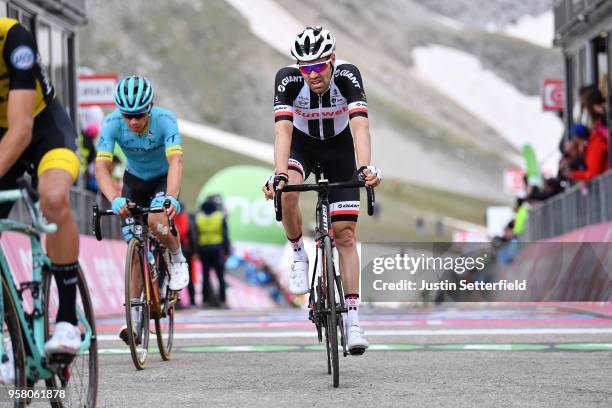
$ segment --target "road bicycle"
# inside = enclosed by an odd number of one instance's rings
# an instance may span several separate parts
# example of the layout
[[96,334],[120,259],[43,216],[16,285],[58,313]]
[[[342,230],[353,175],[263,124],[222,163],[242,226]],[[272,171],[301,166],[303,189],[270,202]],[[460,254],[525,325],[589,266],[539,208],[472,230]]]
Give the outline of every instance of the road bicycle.
[[320,166],[316,165],[313,171],[315,175],[316,184],[285,185],[282,189],[277,188],[274,201],[276,220],[282,221],[282,192],[292,192],[317,191],[315,242],[317,247],[309,294],[309,319],[315,324],[319,342],[322,342],[324,333],[327,355],[328,374],[332,375],[334,388],[339,386],[339,343],[344,356],[347,356],[346,334],[342,314],[347,313],[340,274],[334,265],[333,238],[330,234],[330,213],[329,192],[336,189],[357,188],[366,187],[367,197],[368,215],[374,215],[375,197],[373,188],[365,185],[364,181],[354,181],[330,183],[324,176]]
[[[176,306],[179,300],[177,292],[170,290],[168,286],[170,278],[169,269],[170,262],[168,249],[159,242],[149,230],[146,220],[146,214],[165,212],[171,205],[170,201],[166,200],[163,207],[140,207],[129,201],[128,206],[132,217],[126,219],[132,237],[129,239],[125,267],[125,305],[128,344],[130,348],[133,363],[138,370],[143,370],[146,366],[148,359],[150,320],[154,321],[154,333],[157,338],[158,350],[163,360],[170,360],[173,347],[174,321]],[[93,205],[93,232],[99,242],[102,238],[100,224],[100,217],[116,215],[110,210],[100,210],[98,206]],[[170,232],[176,237],[177,232],[173,221],[168,219]]]
[[57,312],[56,304],[57,292],[50,269],[51,263],[41,244],[41,234],[54,234],[58,226],[45,222],[37,204],[39,195],[24,178],[19,178],[17,189],[0,191],[0,202],[23,201],[31,218],[31,224],[5,219],[0,220],[0,232],[15,232],[28,236],[31,244],[31,280],[17,284],[3,249],[0,247],[0,265],[2,289],[0,293],[0,357],[3,364],[11,360],[14,368],[13,395],[21,395],[13,400],[16,407],[21,407],[29,403],[34,392],[30,392],[39,380],[44,380],[49,392],[43,393],[54,407],[95,407],[98,385],[98,348],[92,304],[88,288],[82,270],[78,271],[76,312],[82,341],[79,352],[75,355],[59,355],[47,356],[44,350],[45,341],[49,339],[55,326],[52,320]]

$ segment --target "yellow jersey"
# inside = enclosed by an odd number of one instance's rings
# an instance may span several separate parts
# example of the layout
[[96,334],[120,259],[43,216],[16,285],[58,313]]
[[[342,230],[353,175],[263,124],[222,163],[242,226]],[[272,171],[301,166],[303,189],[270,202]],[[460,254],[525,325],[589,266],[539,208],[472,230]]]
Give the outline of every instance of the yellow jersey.
[[30,89],[36,91],[36,96],[34,116],[36,116],[55,99],[55,92],[48,78],[46,71],[39,54],[32,34],[21,24],[17,20],[9,18],[0,18],[0,48],[2,52],[2,58],[0,58],[0,128],[8,128],[7,108],[9,91],[16,89]]

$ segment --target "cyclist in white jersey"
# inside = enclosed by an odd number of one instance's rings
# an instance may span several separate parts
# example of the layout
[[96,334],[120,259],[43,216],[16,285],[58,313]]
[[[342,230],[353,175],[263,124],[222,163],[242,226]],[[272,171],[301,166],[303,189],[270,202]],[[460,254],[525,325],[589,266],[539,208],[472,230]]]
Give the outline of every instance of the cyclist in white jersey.
[[[355,65],[336,59],[335,49],[336,41],[330,32],[320,27],[308,27],[296,37],[290,51],[297,63],[280,69],[276,75],[274,108],[275,124],[275,175],[270,177],[263,189],[266,198],[271,199],[277,186],[282,187],[286,184],[302,184],[316,163],[320,164],[327,179],[331,182],[347,181],[358,178],[365,180],[367,185],[377,186],[382,179],[381,171],[370,163],[371,155],[367,102],[360,73]],[[340,268],[348,312],[347,320],[348,346],[350,351],[368,349],[368,343],[360,327],[358,315],[359,301],[359,259],[356,247],[356,227],[359,210],[359,189],[344,189],[330,192],[330,212],[335,245],[339,254]],[[302,218],[298,204],[299,192],[282,194],[283,224],[288,239],[294,250],[294,262],[291,267],[289,287],[294,294],[303,294],[309,291],[308,260],[302,238]]]

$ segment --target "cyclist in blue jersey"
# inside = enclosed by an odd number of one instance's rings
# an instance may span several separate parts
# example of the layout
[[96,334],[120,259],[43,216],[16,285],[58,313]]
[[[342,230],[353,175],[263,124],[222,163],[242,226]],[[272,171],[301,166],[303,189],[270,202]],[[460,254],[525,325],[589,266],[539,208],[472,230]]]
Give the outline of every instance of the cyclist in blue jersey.
[[[181,185],[183,168],[181,140],[176,117],[172,112],[162,108],[153,106],[153,87],[149,80],[141,76],[129,76],[120,80],[115,91],[115,102],[118,109],[105,118],[97,148],[96,167],[96,177],[101,191],[112,204],[113,212],[123,217],[123,231],[124,239],[129,240],[131,236],[129,225],[132,221],[127,204],[128,200],[140,206],[161,207],[167,198],[172,204],[166,213],[171,219],[182,210],[178,200]],[[149,229],[156,235],[157,239],[170,250],[170,279],[169,286],[171,290],[179,290],[187,286],[189,279],[188,266],[181,250],[179,237],[170,234],[166,215],[162,213],[148,214]],[[111,170],[115,144],[119,145],[126,156],[127,164],[123,179],[123,189],[119,191],[112,179]],[[141,282],[132,282],[131,292],[136,297],[140,290]],[[127,330],[125,325],[120,332],[120,336],[127,344]]]

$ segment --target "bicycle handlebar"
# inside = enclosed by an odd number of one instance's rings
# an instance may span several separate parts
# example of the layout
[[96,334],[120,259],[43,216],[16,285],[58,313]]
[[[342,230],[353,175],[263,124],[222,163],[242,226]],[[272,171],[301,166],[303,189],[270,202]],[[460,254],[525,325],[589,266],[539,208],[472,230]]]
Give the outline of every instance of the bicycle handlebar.
[[277,221],[282,221],[282,192],[289,192],[318,191],[351,188],[361,188],[365,187],[367,195],[367,204],[368,208],[367,212],[370,217],[374,214],[375,198],[374,188],[370,186],[366,186],[364,181],[349,181],[347,182],[324,183],[318,184],[308,184],[286,185],[281,189],[277,187],[275,192],[274,203],[275,213]]
[[[132,216],[133,215],[143,215],[151,213],[160,213],[165,212],[171,205],[170,200],[165,200],[163,207],[142,207],[128,201],[128,208]],[[102,241],[102,236],[100,226],[100,218],[103,216],[108,216],[117,215],[111,210],[100,210],[96,203],[93,207],[92,228],[95,236],[98,241]],[[173,236],[177,236],[178,232],[173,221],[168,218],[170,229]]]

